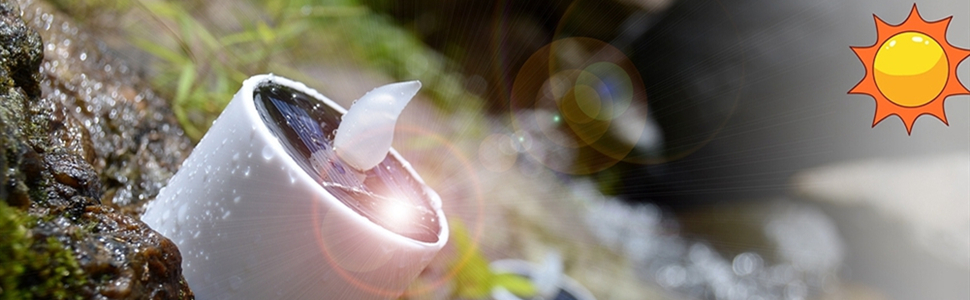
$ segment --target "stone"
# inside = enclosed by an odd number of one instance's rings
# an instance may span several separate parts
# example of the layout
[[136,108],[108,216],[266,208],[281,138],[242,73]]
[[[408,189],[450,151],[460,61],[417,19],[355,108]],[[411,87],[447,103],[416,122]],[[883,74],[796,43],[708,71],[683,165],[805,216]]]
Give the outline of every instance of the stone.
[[138,216],[145,201],[154,197],[187,154],[192,145],[183,135],[165,101],[157,97],[125,63],[111,57],[108,50],[45,3],[0,1],[0,168],[0,197],[5,207],[0,218],[17,221],[0,228],[5,234],[0,243],[0,249],[10,249],[0,257],[0,265],[18,267],[7,270],[1,267],[0,298],[7,296],[26,299],[47,298],[121,299],[193,299],[193,295],[181,275],[181,257],[175,245],[140,221]]

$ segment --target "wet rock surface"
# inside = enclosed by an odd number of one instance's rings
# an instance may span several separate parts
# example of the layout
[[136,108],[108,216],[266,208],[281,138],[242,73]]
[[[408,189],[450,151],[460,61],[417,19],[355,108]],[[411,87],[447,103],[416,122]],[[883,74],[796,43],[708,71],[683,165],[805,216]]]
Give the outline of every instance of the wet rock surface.
[[[167,299],[192,299],[192,294],[181,275],[181,258],[174,244],[138,220],[142,205],[154,196],[176,169],[191,147],[189,140],[183,136],[164,100],[156,97],[127,65],[104,54],[111,52],[44,3],[0,1],[0,158],[0,196],[1,216],[0,229],[6,242],[0,242],[0,259],[5,267],[0,268],[0,298]],[[29,253],[51,253],[31,257]]]

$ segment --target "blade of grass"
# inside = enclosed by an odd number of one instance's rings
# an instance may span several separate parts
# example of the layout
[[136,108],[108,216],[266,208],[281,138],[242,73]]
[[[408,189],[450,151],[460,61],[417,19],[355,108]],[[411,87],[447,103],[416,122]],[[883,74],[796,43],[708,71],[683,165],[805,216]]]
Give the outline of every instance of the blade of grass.
[[139,37],[135,37],[132,42],[138,48],[164,60],[168,63],[176,65],[180,65],[187,62],[187,58],[184,56],[177,53],[155,41],[151,41],[147,39]]
[[177,105],[185,103],[190,92],[196,76],[196,72],[195,65],[191,63],[187,63],[182,66],[180,74],[175,96],[173,102]]
[[174,18],[185,13],[177,3],[172,3],[164,1],[154,1],[148,2],[139,0],[138,3],[145,9],[155,15],[168,18]]
[[458,219],[453,219],[449,221],[452,233],[451,240],[459,257],[454,263],[452,267],[456,270],[455,278],[457,282],[455,293],[460,297],[471,298],[481,298],[487,296],[494,285],[494,277],[488,265],[488,261],[479,250],[477,243],[473,241],[465,227]]
[[536,295],[537,291],[531,281],[524,277],[514,274],[500,274],[495,276],[495,285],[500,286],[519,297],[524,298],[530,298]]
[[256,28],[259,36],[264,45],[271,45],[276,40],[276,36],[273,30],[263,21],[259,21]]
[[234,33],[223,37],[219,40],[219,44],[223,47],[228,47],[236,45],[236,44],[249,43],[257,41],[260,39],[259,35],[255,32],[251,30],[245,30],[240,32]]

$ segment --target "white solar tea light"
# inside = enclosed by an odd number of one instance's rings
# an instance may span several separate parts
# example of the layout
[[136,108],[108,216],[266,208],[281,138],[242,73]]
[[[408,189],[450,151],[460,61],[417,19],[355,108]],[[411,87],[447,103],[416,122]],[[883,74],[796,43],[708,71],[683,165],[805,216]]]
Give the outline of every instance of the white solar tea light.
[[142,220],[174,242],[180,248],[184,277],[198,299],[393,299],[399,297],[410,283],[426,266],[447,241],[448,229],[439,197],[395,150],[390,148],[397,117],[422,85],[416,81],[389,84],[370,91],[352,105],[349,112],[316,91],[298,82],[270,74],[254,76],[247,80],[168,184],[148,206]]

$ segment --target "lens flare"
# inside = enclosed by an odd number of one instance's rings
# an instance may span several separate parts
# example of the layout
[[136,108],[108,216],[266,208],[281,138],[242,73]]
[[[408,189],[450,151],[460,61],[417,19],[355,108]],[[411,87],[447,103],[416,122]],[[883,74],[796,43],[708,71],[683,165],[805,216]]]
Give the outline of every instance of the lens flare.
[[399,227],[406,226],[410,226],[415,216],[414,211],[417,211],[403,200],[395,199],[388,199],[390,200],[381,208],[379,213],[387,220],[389,224]]
[[591,174],[609,167],[626,158],[636,145],[644,130],[643,126],[635,128],[619,123],[639,119],[646,119],[646,95],[642,80],[632,62],[618,49],[600,40],[582,37],[574,37],[554,41],[535,52],[520,69],[512,85],[510,101],[512,124],[516,131],[532,133],[534,146],[526,150],[530,156],[550,169],[569,174]]
[[509,135],[501,134],[492,134],[485,138],[481,143],[478,152],[479,161],[485,169],[495,172],[503,172],[509,170],[515,163],[517,159],[518,153],[515,148],[515,143]]
[[[423,166],[440,166],[451,161],[457,164],[460,174],[439,174],[443,171],[437,168],[429,172],[423,171],[422,176],[429,186],[434,186],[439,195],[446,198],[448,206],[466,206],[470,208],[471,218],[474,227],[471,237],[473,244],[476,248],[483,234],[484,202],[482,190],[474,167],[471,162],[457,146],[446,138],[425,128],[400,124],[396,127],[395,134],[402,134],[395,139],[400,146],[394,148],[402,153],[407,153],[410,145],[424,153],[423,157],[413,157],[408,161]],[[331,223],[340,221],[322,218],[326,213],[314,202],[314,221],[319,226],[314,226],[317,246],[339,278],[354,288],[385,297],[400,297],[407,298],[428,293],[452,282],[458,271],[467,263],[473,253],[458,253],[458,263],[443,276],[425,284],[407,289],[402,296],[398,294],[399,288],[390,286],[380,280],[362,281],[357,274],[374,270],[381,265],[399,263],[411,259],[433,259],[429,257],[406,257],[396,252],[371,245],[363,245],[351,240],[336,241],[319,239],[325,230],[340,230],[340,225]],[[381,213],[401,223],[413,223],[413,214],[400,212],[412,209],[393,204],[382,209]],[[356,249],[360,251],[368,251],[375,259],[367,261],[346,260],[341,258],[349,256],[338,249]],[[446,183],[452,185],[462,184],[457,178],[468,181],[462,186],[457,188],[453,186],[444,186],[444,181],[435,182],[440,176],[451,180]],[[466,193],[465,198],[456,198],[448,192],[452,190],[460,190]],[[440,151],[444,153],[436,156],[427,154]],[[435,161],[435,164],[421,162],[422,160]],[[408,206],[406,201],[394,201]],[[444,207],[454,211],[454,207]]]

